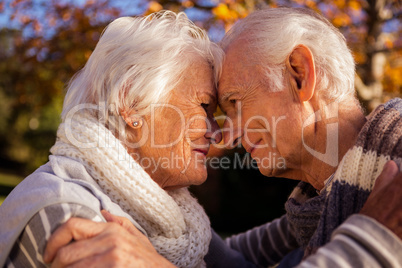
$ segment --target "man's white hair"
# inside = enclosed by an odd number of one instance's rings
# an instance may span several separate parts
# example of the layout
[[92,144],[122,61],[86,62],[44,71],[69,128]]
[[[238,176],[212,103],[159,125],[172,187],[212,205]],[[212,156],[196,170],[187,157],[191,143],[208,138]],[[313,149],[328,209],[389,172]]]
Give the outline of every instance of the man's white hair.
[[320,15],[308,9],[290,8],[272,8],[256,11],[241,21],[235,24],[220,43],[222,49],[227,50],[231,43],[240,40],[247,40],[250,49],[247,53],[251,53],[251,57],[257,60],[250,64],[261,64],[265,67],[266,79],[272,91],[281,91],[284,87],[284,71],[286,59],[297,45],[302,44],[306,46],[311,50],[315,62],[317,82],[316,89],[323,96],[330,100],[335,99],[341,100],[347,95],[354,95],[354,87],[355,65],[352,54],[347,46],[344,36],[330,22]]
[[137,114],[142,115],[149,113],[149,108],[152,103],[159,103],[167,100],[169,93],[180,81],[189,65],[200,57],[215,70],[215,74],[217,78],[223,58],[223,52],[219,46],[211,42],[205,32],[190,21],[184,13],[177,14],[170,11],[163,11],[144,17],[124,17],[116,19],[108,25],[84,68],[77,73],[70,82],[64,102],[62,117],[64,121],[69,111],[78,105],[85,104],[104,105],[108,110],[105,124],[109,126],[117,126],[120,111],[125,109],[135,110]]

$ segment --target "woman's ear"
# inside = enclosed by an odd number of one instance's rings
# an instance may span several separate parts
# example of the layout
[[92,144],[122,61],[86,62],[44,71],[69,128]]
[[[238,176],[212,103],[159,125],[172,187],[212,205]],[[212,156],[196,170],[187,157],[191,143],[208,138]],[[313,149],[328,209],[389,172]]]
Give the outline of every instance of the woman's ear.
[[308,47],[301,45],[297,45],[293,50],[286,60],[286,74],[285,76],[288,81],[288,85],[290,85],[290,88],[299,99],[302,102],[309,101],[312,97],[314,93],[315,89],[316,80],[314,59],[312,54]]
[[139,117],[132,113],[130,113],[125,110],[124,110],[120,112],[120,113],[123,119],[126,123],[129,126],[134,129],[142,128],[141,127],[143,123],[143,120]]

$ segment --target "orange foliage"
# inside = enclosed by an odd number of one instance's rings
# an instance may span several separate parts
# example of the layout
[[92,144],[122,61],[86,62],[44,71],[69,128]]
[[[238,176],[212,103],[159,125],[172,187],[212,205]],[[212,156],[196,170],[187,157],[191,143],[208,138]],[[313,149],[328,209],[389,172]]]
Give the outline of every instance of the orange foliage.
[[155,12],[159,11],[163,9],[163,6],[157,2],[155,1],[151,1],[148,6],[148,8],[146,12],[145,11],[144,15],[148,15]]
[[361,10],[362,6],[361,5],[358,1],[352,0],[348,2],[348,5],[351,9],[356,11]]
[[187,0],[182,2],[182,6],[186,8],[192,8],[194,5],[195,4],[191,1]]
[[218,19],[226,21],[234,20],[238,19],[238,15],[237,14],[234,10],[230,10],[227,4],[221,3],[218,6],[212,9],[212,12],[217,18]]
[[385,73],[383,81],[383,86],[384,84],[385,91],[398,94],[400,95],[402,92],[402,50],[398,50],[395,54],[391,55],[385,66]]

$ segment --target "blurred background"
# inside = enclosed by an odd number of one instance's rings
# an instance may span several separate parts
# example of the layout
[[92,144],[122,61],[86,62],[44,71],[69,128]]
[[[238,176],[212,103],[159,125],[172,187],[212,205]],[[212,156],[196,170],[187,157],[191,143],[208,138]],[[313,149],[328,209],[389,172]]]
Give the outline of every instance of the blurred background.
[[[199,26],[205,28],[213,41],[218,42],[236,21],[245,17],[254,10],[265,7],[289,6],[310,8],[324,15],[345,35],[357,63],[355,87],[359,98],[368,113],[379,104],[402,94],[402,5],[400,0],[337,0],[333,1],[319,0],[276,1],[252,0],[168,0],[154,1],[132,0],[1,0],[0,5],[0,204],[11,190],[27,175],[47,161],[50,147],[54,144],[56,131],[59,124],[65,86],[74,73],[82,68],[95,46],[105,26],[114,19],[121,16],[139,16],[165,9],[184,12]],[[241,170],[210,170],[207,182],[191,189],[211,217],[212,226],[219,232],[225,234],[239,232],[277,217],[284,213],[283,205],[296,182],[279,178],[262,177],[256,169],[246,168]],[[241,148],[234,151],[212,152],[233,159],[237,153],[242,156],[246,153]]]

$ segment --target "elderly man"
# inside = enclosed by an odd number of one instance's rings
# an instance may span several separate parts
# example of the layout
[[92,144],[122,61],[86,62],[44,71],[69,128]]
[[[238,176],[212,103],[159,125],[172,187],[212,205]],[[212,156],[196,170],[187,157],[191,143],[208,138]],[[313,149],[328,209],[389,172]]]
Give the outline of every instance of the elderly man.
[[[234,130],[224,132],[225,143],[234,146],[240,142],[256,161],[262,174],[269,176],[278,176],[302,181],[293,192],[285,206],[290,227],[304,251],[304,257],[308,257],[329,241],[335,229],[351,215],[360,211],[385,163],[390,159],[400,161],[402,154],[402,100],[396,99],[381,106],[366,119],[354,94],[354,60],[341,33],[325,19],[314,12],[300,9],[278,8],[255,12],[233,27],[220,43],[226,55],[218,91],[221,109],[228,115],[223,130]],[[357,236],[368,237],[376,243],[362,243],[367,249],[382,245],[388,252],[377,252],[377,254],[390,256],[389,263],[402,265],[400,253],[402,242],[396,238],[389,240],[370,235],[380,232],[381,227],[374,225],[366,218],[354,215],[346,222],[355,224],[360,228],[349,228]],[[231,245],[252,260],[257,260],[255,248],[250,250],[243,245],[253,240],[231,239]],[[353,262],[361,265],[366,264],[365,260],[367,253],[360,249],[356,253]],[[264,165],[281,161],[263,161],[270,156],[285,159],[286,166]],[[397,248],[387,248],[387,243],[394,241]],[[356,248],[345,240],[344,248]],[[336,253],[331,253],[334,259],[344,262]]]
[[[230,238],[224,243],[215,235],[212,240],[209,253],[206,258],[207,265],[213,267],[238,267],[250,265],[265,266],[272,265],[298,245],[302,248],[301,255],[295,254],[286,257],[283,266],[297,265],[302,257],[306,258],[299,267],[400,267],[402,263],[402,225],[402,206],[399,195],[402,188],[402,177],[395,162],[400,163],[402,155],[402,101],[398,99],[381,106],[366,119],[354,95],[354,62],[343,36],[327,20],[310,11],[285,8],[278,8],[255,12],[233,27],[221,43],[226,55],[218,90],[221,108],[227,115],[223,131],[226,145],[235,146],[241,143],[256,161],[262,174],[269,176],[279,176],[301,181],[286,203],[287,215],[273,223]],[[47,261],[55,256],[57,250],[72,238],[78,240],[89,238],[124,236],[136,242],[114,250],[113,254],[102,251],[101,241],[84,254],[81,247],[68,246],[55,258],[65,264],[77,263],[82,264],[99,262],[112,258],[118,260],[118,250],[134,252],[130,262],[142,267],[160,262],[167,265],[164,259],[150,248],[143,236],[123,219],[104,214],[109,221],[117,222],[130,231],[132,236],[122,228],[109,231],[107,225],[76,221],[62,227],[49,241]],[[267,157],[282,158],[281,165],[267,165]],[[396,161],[385,164],[390,159]]]

